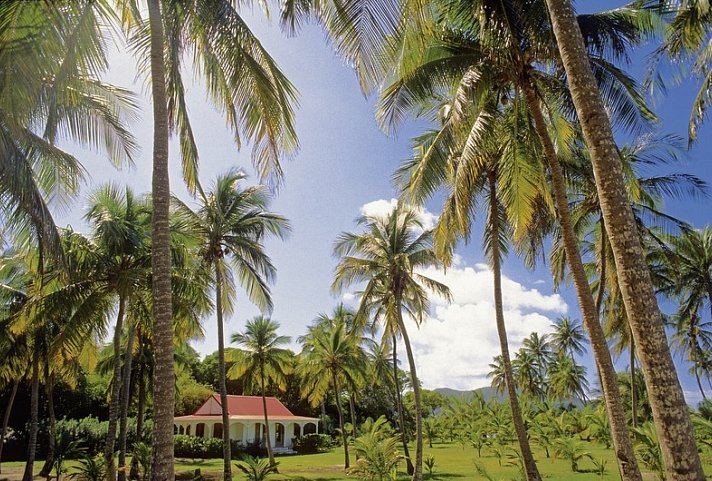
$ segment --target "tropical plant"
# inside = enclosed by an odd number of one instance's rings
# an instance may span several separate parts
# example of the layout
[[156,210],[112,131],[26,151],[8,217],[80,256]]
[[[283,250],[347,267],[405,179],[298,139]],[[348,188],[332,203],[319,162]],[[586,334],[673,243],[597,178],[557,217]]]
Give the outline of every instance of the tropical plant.
[[171,314],[171,262],[169,240],[170,191],[168,161],[168,147],[171,133],[178,132],[184,177],[191,192],[199,191],[198,172],[198,152],[187,111],[182,70],[184,57],[189,52],[196,72],[204,78],[210,100],[222,112],[239,146],[243,136],[253,144],[252,159],[263,177],[274,172],[274,179],[281,178],[280,158],[297,150],[292,108],[296,95],[294,88],[244,22],[234,3],[228,0],[213,0],[181,4],[158,0],[147,0],[147,19],[138,18],[143,11],[134,1],[121,3],[125,8],[120,16],[130,32],[131,44],[139,56],[144,72],[150,72],[154,128],[152,190],[154,209],[152,220],[152,257],[155,355],[154,382],[154,423],[152,476],[156,479],[173,479],[173,423],[175,396],[173,360],[173,330]]
[[582,441],[569,437],[556,439],[553,444],[556,455],[569,461],[572,472],[579,472],[579,463],[583,460],[592,458],[590,453],[585,450],[585,445]]
[[248,481],[263,481],[269,478],[270,475],[278,472],[276,465],[272,465],[269,460],[256,458],[251,456],[244,456],[241,461],[235,464],[238,469],[244,473]]
[[416,271],[440,264],[432,249],[432,232],[423,229],[416,212],[399,203],[385,217],[363,216],[356,221],[366,230],[360,234],[342,233],[335,243],[334,251],[341,259],[336,268],[332,287],[333,291],[341,291],[355,283],[366,282],[356,322],[364,322],[368,312],[373,312],[375,320],[384,322],[384,335],[391,337],[395,334],[402,336],[408,359],[415,406],[416,451],[413,477],[417,480],[422,479],[422,459],[423,455],[421,390],[417,374],[414,356],[404,321],[403,310],[407,312],[418,325],[423,321],[429,305],[428,296],[431,292],[449,299],[450,291],[446,286]]
[[[266,398],[266,389],[270,384],[281,390],[286,388],[286,376],[292,371],[293,353],[283,347],[291,342],[290,337],[278,335],[279,324],[265,317],[257,317],[247,322],[244,333],[236,333],[232,335],[231,342],[236,344],[242,348],[230,352],[233,364],[227,375],[233,379],[244,379],[247,392],[252,390],[254,386],[258,386],[261,394],[264,413],[265,429],[265,441],[270,464],[277,472],[269,434],[269,423]],[[229,426],[229,422],[223,426]]]
[[656,431],[655,427],[650,421],[634,429],[636,440],[636,454],[640,457],[643,464],[655,474],[656,478],[660,481],[665,480],[665,464],[661,447]]
[[[286,219],[267,210],[269,198],[264,186],[241,187],[246,176],[243,172],[233,171],[217,177],[211,190],[207,193],[199,190],[200,208],[195,212],[176,198],[178,215],[183,218],[189,229],[197,238],[199,255],[205,267],[212,272],[218,330],[218,363],[221,404],[227,406],[227,395],[224,338],[224,315],[232,312],[235,295],[235,274],[240,285],[245,289],[250,300],[266,313],[273,309],[269,287],[275,276],[275,269],[265,252],[263,243],[269,234],[281,237],[290,229]],[[227,481],[231,478],[230,440],[230,429],[223,429],[224,453],[224,476]],[[229,413],[223,409],[222,418],[223,426],[229,426]],[[268,442],[268,451],[272,463],[271,447]]]
[[385,417],[382,416],[375,421],[368,419],[361,428],[361,434],[354,439],[354,451],[356,455],[356,461],[353,466],[348,469],[348,473],[354,475],[359,479],[366,481],[384,481],[393,479],[398,463],[402,457],[398,448],[398,439],[392,435],[392,431]]
[[106,474],[105,458],[101,455],[96,455],[94,456],[83,456],[78,462],[70,476],[73,479],[77,481],[104,481]]
[[568,81],[568,85],[583,133],[590,150],[598,195],[616,264],[620,287],[628,318],[641,360],[656,424],[659,431],[665,433],[660,439],[668,473],[671,479],[702,479],[704,475],[692,432],[690,418],[683,394],[667,344],[663,323],[626,190],[620,159],[612,131],[611,124],[594,77],[582,34],[570,0],[546,0],[551,23]]
[[567,317],[558,317],[552,325],[554,331],[551,336],[555,352],[570,356],[573,361],[576,355],[583,355],[586,350],[585,348],[586,340],[584,331],[580,321]]
[[347,384],[354,384],[365,374],[365,367],[363,363],[365,356],[356,337],[349,335],[344,322],[337,322],[332,325],[325,325],[320,328],[314,329],[303,339],[303,348],[297,368],[297,373],[302,380],[302,394],[313,406],[317,406],[326,398],[328,391],[332,391],[338,414],[339,426],[344,452],[344,466],[346,470],[350,467],[348,442],[341,401],[342,385]]

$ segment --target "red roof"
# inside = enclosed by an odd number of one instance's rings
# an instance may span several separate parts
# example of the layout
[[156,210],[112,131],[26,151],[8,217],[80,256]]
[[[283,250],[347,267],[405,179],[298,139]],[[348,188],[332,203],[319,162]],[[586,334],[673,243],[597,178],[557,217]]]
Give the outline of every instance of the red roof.
[[[228,414],[236,416],[264,416],[263,404],[261,396],[250,396],[228,395]],[[218,415],[222,414],[220,395],[216,393],[211,396],[194,414],[195,416]],[[289,417],[294,416],[279,400],[273,397],[266,397],[266,403],[268,416],[285,417]]]

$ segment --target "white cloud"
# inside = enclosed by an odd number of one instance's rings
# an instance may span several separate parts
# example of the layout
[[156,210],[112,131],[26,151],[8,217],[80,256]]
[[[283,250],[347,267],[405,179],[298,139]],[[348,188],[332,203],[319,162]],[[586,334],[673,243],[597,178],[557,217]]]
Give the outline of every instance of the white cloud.
[[[364,204],[360,209],[362,215],[374,217],[384,217],[391,213],[396,206],[398,201],[394,198],[389,200],[381,199]],[[422,224],[424,229],[432,229],[437,221],[438,216],[421,207],[415,207],[414,209],[417,214],[419,220]]]
[[[486,376],[493,357],[500,353],[492,296],[493,290],[492,274],[487,266],[478,264],[473,267],[461,265],[444,272],[429,268],[423,273],[449,286],[453,295],[453,302],[449,304],[441,299],[433,299],[434,307],[432,315],[417,329],[410,323],[409,335],[413,346],[419,376],[426,388],[447,387],[466,390],[489,385],[490,381]],[[512,353],[521,346],[522,340],[532,332],[549,333],[553,319],[567,311],[567,305],[558,294],[547,295],[504,276],[502,282],[506,323],[510,349]],[[407,368],[405,353],[400,349],[402,367]]]

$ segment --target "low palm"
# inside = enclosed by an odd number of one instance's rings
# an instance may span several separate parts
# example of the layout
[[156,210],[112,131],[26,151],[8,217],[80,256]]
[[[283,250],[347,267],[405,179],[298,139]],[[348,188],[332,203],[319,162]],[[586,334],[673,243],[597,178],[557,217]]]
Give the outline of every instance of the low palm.
[[[231,342],[237,344],[241,349],[230,352],[233,364],[227,375],[232,379],[244,379],[246,385],[250,391],[254,385],[259,388],[263,403],[265,427],[265,441],[271,467],[276,468],[269,432],[269,424],[266,400],[266,388],[271,384],[282,390],[286,388],[286,376],[292,371],[292,353],[283,347],[291,342],[290,337],[278,335],[279,324],[265,317],[257,317],[247,323],[244,333],[236,333],[232,335]],[[224,425],[224,430],[229,430],[229,422]]]

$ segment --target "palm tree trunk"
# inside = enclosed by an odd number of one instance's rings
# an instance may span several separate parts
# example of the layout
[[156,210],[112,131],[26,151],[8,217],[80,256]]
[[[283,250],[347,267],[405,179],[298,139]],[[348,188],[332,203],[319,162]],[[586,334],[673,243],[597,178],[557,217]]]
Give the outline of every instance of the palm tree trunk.
[[335,396],[335,402],[337,410],[339,421],[339,427],[341,432],[343,447],[344,445],[344,468],[347,469],[350,467],[348,445],[348,441],[347,436],[344,429],[344,424],[342,408],[340,403],[339,388],[335,372],[332,372],[332,385],[334,390]]
[[277,467],[272,450],[269,428],[269,423],[267,410],[266,395],[265,385],[264,370],[264,366],[260,366],[261,382],[261,390],[263,406],[265,426],[265,438],[267,451],[270,465],[276,469]]
[[133,355],[133,347],[135,336],[135,324],[131,323],[128,330],[127,337],[127,345],[124,358],[123,381],[123,385],[120,396],[119,435],[119,450],[118,475],[118,481],[126,481],[127,476],[126,469],[127,437],[127,428],[128,410],[130,402],[131,375]]
[[[142,441],[146,393],[145,377],[144,368],[142,367],[137,377],[138,387],[137,415],[136,420],[136,441],[137,443]],[[138,479],[138,473],[139,465],[137,456],[132,456],[131,468],[129,477],[133,480]],[[143,341],[139,339],[140,344],[143,346]]]
[[356,434],[356,430],[357,422],[355,404],[355,397],[353,393],[350,393],[349,399],[350,415],[353,432],[354,437]]
[[123,322],[125,315],[126,297],[122,292],[119,296],[119,303],[116,324],[113,339],[113,375],[110,393],[109,408],[109,415],[107,435],[105,442],[104,456],[106,465],[106,477],[107,481],[114,481],[116,474],[114,462],[114,457],[116,437],[117,423],[120,405],[121,375],[121,337],[123,329]]
[[401,438],[407,467],[407,474],[412,476],[414,472],[414,467],[410,456],[406,431],[405,419],[403,406],[398,368],[397,355],[397,348],[396,350],[397,341],[396,334],[392,334],[392,338],[393,350],[392,348],[393,364],[394,387],[396,396],[396,404],[397,408],[401,434]]
[[628,433],[625,414],[619,389],[617,377],[587,277],[583,265],[577,239],[570,216],[565,181],[554,146],[550,138],[538,98],[532,84],[527,82],[524,88],[527,104],[533,116],[536,129],[542,143],[551,175],[558,218],[562,231],[566,256],[576,289],[579,303],[583,316],[583,322],[589,334],[592,349],[601,380],[601,385],[609,420],[618,465],[623,481],[642,481],[642,477],[635,457],[631,440]]
[[5,443],[5,438],[13,405],[18,389],[20,381],[18,380],[13,381],[13,385],[7,404],[3,418],[2,431],[0,438],[0,474],[2,474],[2,470],[1,465],[3,448]]
[[31,410],[30,429],[28,439],[28,453],[24,471],[22,481],[32,481],[36,451],[38,424],[39,398],[39,349],[34,349],[32,361],[31,396]]
[[169,221],[170,189],[168,162],[168,119],[165,74],[164,43],[164,33],[159,0],[148,0],[150,35],[151,80],[154,121],[152,189],[153,208],[152,223],[152,276],[154,324],[153,420],[152,481],[174,481],[174,421],[175,405],[174,338],[171,294],[171,266]]
[[400,299],[396,299],[396,311],[398,326],[404,342],[408,359],[414,396],[415,406],[416,436],[416,453],[414,467],[414,471],[412,477],[412,481],[422,481],[423,447],[422,422],[422,412],[421,389],[417,375],[415,361],[407,332],[402,316]]
[[48,433],[48,447],[46,459],[40,471],[39,476],[49,478],[54,465],[55,459],[56,433],[56,419],[53,396],[54,378],[54,373],[51,372],[49,367],[46,363],[45,377],[46,381],[45,390],[47,398],[49,424]]
[[630,383],[631,391],[631,404],[632,427],[637,427],[638,419],[638,409],[637,388],[637,384],[635,372],[635,363],[636,359],[635,350],[635,343],[631,333],[631,343],[629,348],[630,362],[630,371],[631,379]]
[[707,398],[703,389],[700,378],[698,369],[696,367],[695,369],[695,376],[698,387],[699,388],[701,393],[704,400],[708,399]]
[[215,276],[216,311],[218,334],[218,356],[220,393],[223,430],[223,457],[224,461],[223,470],[224,481],[231,481],[232,477],[231,464],[231,448],[229,419],[228,402],[226,380],[225,354],[224,339],[224,326],[222,302],[223,291],[223,285],[222,272],[218,262],[214,262]]
[[494,279],[494,298],[496,322],[506,386],[512,413],[513,422],[523,460],[528,481],[538,481],[542,479],[533,456],[527,435],[523,417],[517,396],[510,356],[503,309],[503,302],[501,280],[500,254],[498,240],[500,235],[499,216],[499,211],[497,199],[497,193],[496,172],[490,171],[488,176],[490,193],[490,203],[489,220],[493,241],[491,242],[492,256],[491,260]]
[[614,256],[620,286],[628,318],[637,346],[663,456],[669,481],[696,480],[705,479],[695,441],[688,410],[668,345],[663,323],[644,256],[639,234],[628,199],[618,151],[607,114],[589,64],[587,52],[570,0],[546,0],[572,97],[591,156],[600,203],[609,233],[609,238]]

